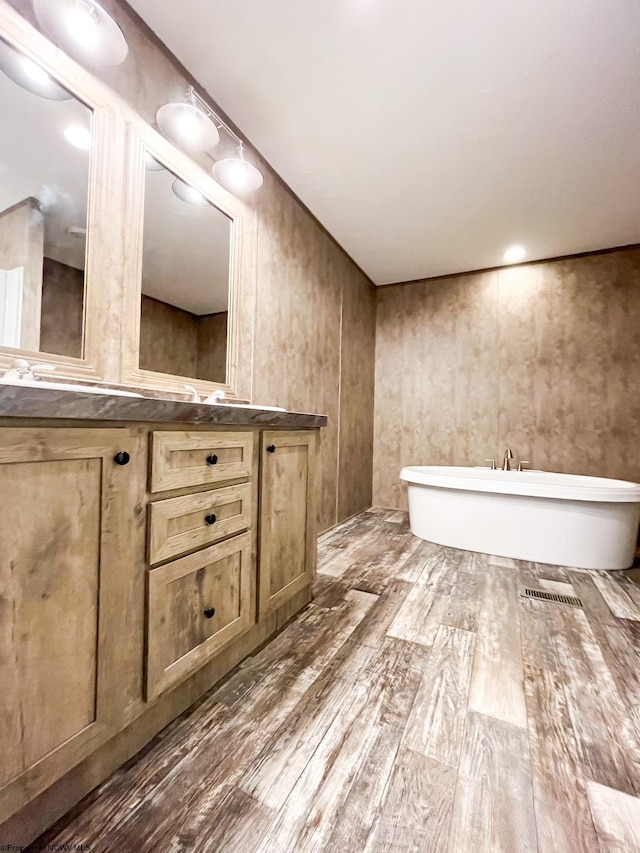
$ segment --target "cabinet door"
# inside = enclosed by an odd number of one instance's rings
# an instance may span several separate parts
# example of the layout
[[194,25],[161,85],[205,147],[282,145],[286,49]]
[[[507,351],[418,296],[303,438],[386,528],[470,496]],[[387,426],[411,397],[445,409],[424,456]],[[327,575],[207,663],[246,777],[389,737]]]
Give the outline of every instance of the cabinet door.
[[[137,465],[117,464],[113,457],[121,451],[132,450],[128,429],[0,429],[0,697],[0,821],[80,761],[118,726],[120,696],[117,649],[122,574],[128,570],[127,549],[132,550],[130,522],[136,514],[129,481]],[[137,461],[139,476],[144,476],[144,460]]]
[[314,578],[316,555],[315,458],[317,437],[314,431],[275,431],[262,433],[261,467],[260,555],[259,560],[259,619],[275,610],[310,583]]
[[224,646],[248,629],[254,621],[256,608],[252,606],[251,584],[253,573],[251,534],[245,533],[150,571],[148,577],[147,699],[151,700],[189,675],[204,664]]

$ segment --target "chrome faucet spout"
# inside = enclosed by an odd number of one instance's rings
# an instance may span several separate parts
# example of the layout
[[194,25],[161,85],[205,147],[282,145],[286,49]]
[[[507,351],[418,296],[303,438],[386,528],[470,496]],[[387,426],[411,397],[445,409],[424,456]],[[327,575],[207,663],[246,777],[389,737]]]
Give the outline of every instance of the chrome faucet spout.
[[502,466],[504,471],[511,471],[510,462],[513,458],[513,454],[510,448],[507,447],[504,455],[503,466]]

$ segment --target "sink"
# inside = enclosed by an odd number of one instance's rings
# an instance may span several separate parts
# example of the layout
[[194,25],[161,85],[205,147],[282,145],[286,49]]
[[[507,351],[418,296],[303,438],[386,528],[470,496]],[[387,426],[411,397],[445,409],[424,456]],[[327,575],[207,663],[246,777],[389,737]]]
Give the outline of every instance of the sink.
[[141,398],[143,395],[136,393],[127,391],[94,386],[51,381],[25,380],[8,381],[0,380],[0,385],[9,385],[14,387],[43,388],[76,392],[83,393],[104,394],[118,396]]
[[214,405],[218,405],[230,407],[244,408],[254,410],[262,410],[282,412],[286,412],[286,408],[266,405],[256,405],[252,404],[229,402],[223,401],[219,401]]

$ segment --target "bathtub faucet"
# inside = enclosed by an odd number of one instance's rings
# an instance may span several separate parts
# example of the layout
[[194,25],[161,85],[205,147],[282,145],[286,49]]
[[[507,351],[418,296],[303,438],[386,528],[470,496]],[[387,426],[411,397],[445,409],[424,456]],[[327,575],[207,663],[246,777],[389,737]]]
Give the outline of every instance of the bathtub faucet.
[[511,470],[510,465],[510,460],[513,459],[513,454],[510,448],[507,446],[504,456],[503,465],[502,467],[505,472]]

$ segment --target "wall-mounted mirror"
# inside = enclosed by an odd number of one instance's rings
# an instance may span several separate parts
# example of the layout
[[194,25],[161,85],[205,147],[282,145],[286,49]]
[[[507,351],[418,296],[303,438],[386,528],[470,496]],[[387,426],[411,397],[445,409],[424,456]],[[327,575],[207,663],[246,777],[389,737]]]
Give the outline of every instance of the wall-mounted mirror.
[[92,111],[58,83],[39,65],[0,39],[0,246],[0,347],[82,358],[88,190]]
[[229,318],[229,293],[232,220],[195,189],[162,165],[147,152],[145,183],[139,365],[141,369],[224,384],[227,380],[227,349]]

